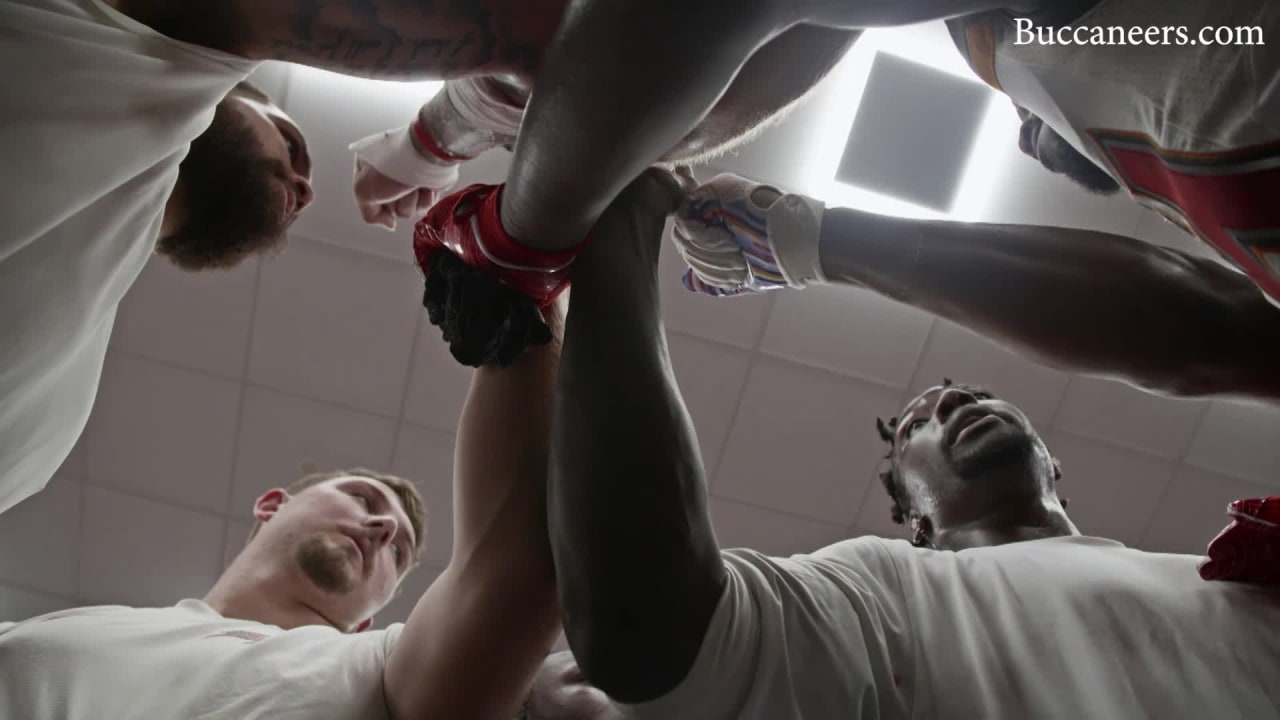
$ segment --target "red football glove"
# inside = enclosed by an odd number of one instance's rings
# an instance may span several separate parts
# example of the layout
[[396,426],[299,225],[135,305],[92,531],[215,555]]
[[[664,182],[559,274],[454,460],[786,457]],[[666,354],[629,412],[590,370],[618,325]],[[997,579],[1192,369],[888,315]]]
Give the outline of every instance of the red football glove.
[[1266,498],[1243,499],[1231,502],[1227,510],[1233,521],[1209,545],[1206,560],[1199,565],[1200,576],[1207,580],[1224,580],[1274,586],[1280,585],[1280,495]]
[[562,252],[544,252],[528,248],[517,243],[503,229],[499,216],[500,199],[503,186],[475,184],[440,200],[415,227],[414,248],[419,266],[426,273],[430,256],[442,248],[452,252],[470,266],[494,275],[502,282],[532,299],[542,308],[548,305],[569,285],[569,269],[573,259],[586,243]]

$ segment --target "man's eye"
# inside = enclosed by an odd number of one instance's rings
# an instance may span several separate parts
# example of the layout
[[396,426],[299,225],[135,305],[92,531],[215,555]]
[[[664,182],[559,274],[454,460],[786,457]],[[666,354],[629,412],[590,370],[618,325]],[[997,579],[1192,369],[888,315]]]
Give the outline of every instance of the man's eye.
[[915,432],[926,424],[925,419],[915,419],[907,427],[906,433],[908,437],[912,436]]
[[354,496],[356,499],[363,507],[366,511],[370,511],[372,507],[372,504],[369,498],[363,495],[358,494]]
[[402,548],[398,545],[394,544],[391,546],[394,554],[395,561],[398,565],[401,561],[402,557]]
[[989,400],[994,399],[994,395],[988,392],[981,391],[977,391],[971,393],[975,399],[982,400]]

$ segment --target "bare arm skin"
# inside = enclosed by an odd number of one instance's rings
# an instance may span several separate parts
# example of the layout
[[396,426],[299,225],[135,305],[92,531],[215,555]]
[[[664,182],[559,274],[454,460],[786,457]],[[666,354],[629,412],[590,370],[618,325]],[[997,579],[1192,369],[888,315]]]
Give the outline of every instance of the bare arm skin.
[[671,371],[660,314],[656,262],[666,212],[675,206],[675,198],[648,175],[634,183],[601,219],[597,230],[602,236],[581,254],[575,272],[561,372],[556,392],[549,499],[552,534],[565,629],[575,657],[591,683],[619,701],[640,702],[656,698],[677,685],[692,666],[726,578],[708,513],[704,472],[694,430]]
[[667,0],[633,1],[571,0],[539,70],[538,89],[527,114],[503,198],[502,221],[507,232],[532,248],[560,251],[580,243],[605,207],[625,184],[692,130],[718,100],[746,60],[759,46],[798,23],[848,28],[907,23],[949,17],[1008,4],[994,0],[928,0],[855,2],[850,0]]
[[820,258],[829,280],[859,285],[955,322],[1042,363],[1068,371],[1111,376],[1160,393],[1181,396],[1232,394],[1280,399],[1280,378],[1273,369],[1280,350],[1280,314],[1246,277],[1210,261],[1121,236],[1069,228],[921,221],[887,217],[838,207],[825,212],[821,231]]
[[[751,137],[753,133],[778,121],[819,83],[846,54],[862,31],[800,25],[788,30],[767,43],[752,55],[716,105],[694,129],[665,153],[663,161],[689,163],[717,155]],[[492,133],[471,127],[457,114],[445,92],[440,92],[421,108],[420,116],[428,127],[435,129],[437,139],[446,150],[467,157],[474,156],[495,145]],[[532,76],[518,73],[506,73],[485,78],[513,107],[525,107],[534,88]]]
[[[537,670],[559,633],[553,561],[549,544],[546,509],[546,482],[552,399],[560,345],[554,339],[551,345],[534,348],[507,369],[477,369],[460,421],[455,454],[454,552],[449,565],[414,608],[388,660],[384,678],[384,692],[392,717],[399,719],[450,718],[509,720],[516,715]],[[562,323],[557,306],[548,321],[557,337]]]
[[561,19],[563,0],[196,0],[179,4],[168,0],[107,0],[122,12],[170,37],[258,60],[279,60],[370,78],[427,80],[461,75],[532,71]]

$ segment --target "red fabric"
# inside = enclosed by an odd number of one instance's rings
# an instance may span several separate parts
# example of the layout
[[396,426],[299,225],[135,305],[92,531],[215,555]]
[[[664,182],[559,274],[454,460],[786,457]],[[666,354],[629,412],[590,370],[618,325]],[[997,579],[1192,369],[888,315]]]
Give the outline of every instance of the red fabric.
[[569,269],[573,259],[585,244],[560,252],[545,252],[522,246],[503,230],[499,215],[502,186],[474,184],[439,201],[415,227],[414,248],[418,263],[425,273],[431,253],[445,247],[471,266],[493,274],[504,283],[531,298],[543,308],[554,300],[569,284]]
[[1232,521],[1209,545],[1206,559],[1198,566],[1201,577],[1207,580],[1220,580],[1242,582],[1271,586],[1280,586],[1280,496],[1236,500],[1227,507]]
[[410,126],[411,133],[417,147],[433,156],[443,163],[450,164],[457,164],[469,159],[469,158],[451,153],[443,148],[423,125],[420,119],[415,119]]

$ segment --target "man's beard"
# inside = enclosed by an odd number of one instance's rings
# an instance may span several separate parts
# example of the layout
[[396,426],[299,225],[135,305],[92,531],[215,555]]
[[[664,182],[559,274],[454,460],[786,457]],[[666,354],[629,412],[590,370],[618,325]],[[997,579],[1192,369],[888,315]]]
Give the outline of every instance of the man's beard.
[[296,558],[302,570],[318,588],[327,593],[341,595],[349,593],[355,589],[359,578],[352,568],[351,556],[346,548],[338,546],[323,536],[312,536],[298,546]]
[[951,456],[952,467],[960,477],[971,479],[981,477],[1003,466],[1010,464],[1026,464],[1032,456],[1034,444],[1030,435],[1019,428],[1006,425],[990,432],[990,436],[982,438],[977,444],[959,448]]
[[280,161],[260,156],[260,146],[247,121],[224,101],[217,108],[211,126],[192,143],[188,154],[180,166],[181,201],[186,214],[184,226],[158,241],[156,250],[182,269],[191,270],[233,267],[252,254],[269,249],[282,247],[291,218],[282,216],[281,179],[288,183],[289,171]]

